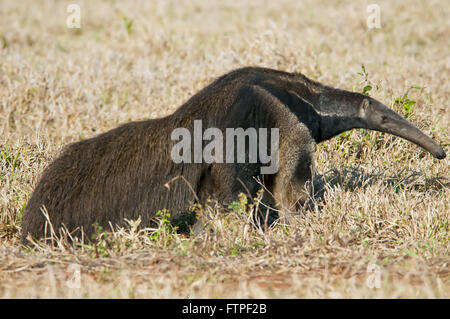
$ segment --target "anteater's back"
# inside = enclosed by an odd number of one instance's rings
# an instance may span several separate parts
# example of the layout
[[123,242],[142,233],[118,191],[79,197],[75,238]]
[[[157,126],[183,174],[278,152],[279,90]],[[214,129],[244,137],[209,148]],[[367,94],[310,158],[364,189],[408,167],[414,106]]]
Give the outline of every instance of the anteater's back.
[[[70,232],[82,228],[88,235],[92,234],[94,222],[106,228],[110,222],[114,225],[123,223],[124,218],[133,219],[141,218],[143,225],[150,225],[155,212],[163,208],[170,209],[181,205],[190,199],[190,195],[176,184],[170,193],[164,185],[172,176],[176,176],[181,168],[163,162],[170,159],[170,134],[167,118],[141,122],[129,123],[99,136],[70,145],[63,151],[61,155],[45,169],[24,211],[22,223],[22,241],[25,242],[28,234],[36,238],[43,238],[46,220],[42,211],[47,211],[54,229],[58,230],[63,224]],[[50,235],[48,226],[46,236]],[[169,201],[172,207],[166,207]]]
[[[277,82],[278,76],[291,77],[292,75],[279,71],[250,67],[234,71],[219,78],[192,97],[173,114],[164,118],[126,124],[96,137],[73,144],[67,147],[60,156],[45,169],[24,211],[22,223],[22,241],[26,242],[26,237],[30,234],[36,238],[44,237],[46,219],[42,211],[47,211],[54,229],[58,230],[63,224],[70,232],[82,228],[87,235],[92,234],[94,222],[107,228],[108,224],[123,224],[124,218],[131,219],[141,218],[141,226],[146,227],[150,226],[157,210],[167,209],[174,213],[183,213],[193,200],[204,175],[205,164],[183,164],[175,165],[171,160],[171,150],[174,143],[170,138],[173,129],[178,127],[191,128],[194,120],[203,120],[205,126],[222,127],[227,120],[228,109],[232,106],[241,88],[246,85],[251,85],[263,81]],[[177,176],[183,176],[185,180],[179,179],[171,183],[169,189],[163,185]],[[192,187],[187,187],[186,182],[190,183]]]

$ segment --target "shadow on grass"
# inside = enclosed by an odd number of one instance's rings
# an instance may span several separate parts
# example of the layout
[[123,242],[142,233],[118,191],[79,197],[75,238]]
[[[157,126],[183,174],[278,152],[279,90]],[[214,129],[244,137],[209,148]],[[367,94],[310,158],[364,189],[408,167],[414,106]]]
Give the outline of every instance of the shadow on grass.
[[[448,178],[441,176],[428,177],[424,172],[404,169],[393,175],[389,176],[383,171],[376,169],[369,170],[359,167],[352,167],[348,166],[339,169],[335,168],[331,169],[323,174],[316,174],[313,180],[313,187],[311,191],[311,197],[309,201],[303,205],[303,209],[309,210],[320,209],[324,202],[324,196],[327,190],[331,190],[338,187],[342,190],[352,192],[364,189],[374,185],[379,185],[385,188],[389,188],[390,192],[414,191],[423,192],[427,192],[431,190],[440,191],[449,187],[450,183]],[[191,232],[193,228],[197,228],[197,220],[194,213],[185,213],[178,216],[172,220],[172,224],[177,227],[178,232],[187,234]],[[261,229],[266,229],[279,219],[280,215],[276,209],[264,210],[263,214],[259,208],[257,213],[255,210],[254,223],[260,225]],[[222,208],[227,211],[225,207]]]
[[391,188],[395,192],[411,190],[422,192],[431,190],[440,191],[450,187],[450,183],[447,177],[440,176],[428,177],[424,172],[405,169],[403,169],[396,174],[389,176],[380,170],[368,171],[360,167],[345,167],[340,169],[334,168],[322,174],[317,174],[313,180],[313,199],[316,201],[321,201],[327,189],[332,189],[338,186],[345,191],[354,191],[366,188],[373,185],[378,184]]

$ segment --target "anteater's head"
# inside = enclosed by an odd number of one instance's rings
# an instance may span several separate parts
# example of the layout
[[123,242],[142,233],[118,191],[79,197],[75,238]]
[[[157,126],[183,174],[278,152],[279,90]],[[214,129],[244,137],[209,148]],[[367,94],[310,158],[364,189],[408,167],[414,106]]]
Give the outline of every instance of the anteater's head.
[[363,94],[328,88],[320,96],[317,110],[323,117],[327,119],[324,123],[324,134],[325,138],[329,138],[338,134],[343,131],[353,128],[364,128],[384,132],[398,136],[410,141],[420,146],[431,153],[436,158],[441,159],[445,158],[446,154],[443,148],[429,136],[423,132],[413,124],[380,102]]

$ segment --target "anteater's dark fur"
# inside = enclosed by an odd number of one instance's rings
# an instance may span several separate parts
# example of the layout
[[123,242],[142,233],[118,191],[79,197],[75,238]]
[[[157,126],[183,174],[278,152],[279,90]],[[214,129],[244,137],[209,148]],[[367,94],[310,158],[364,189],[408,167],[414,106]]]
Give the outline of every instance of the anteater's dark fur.
[[[173,114],[164,118],[129,123],[93,138],[67,146],[59,157],[45,169],[27,205],[23,215],[22,239],[25,243],[28,234],[38,239],[44,236],[45,218],[41,209],[45,207],[55,230],[64,225],[70,232],[82,228],[88,235],[93,233],[93,224],[97,223],[107,229],[109,223],[122,225],[125,219],[141,218],[143,227],[151,226],[156,212],[161,209],[168,209],[174,217],[186,212],[197,199],[203,202],[208,198],[216,199],[223,204],[235,200],[239,192],[255,194],[260,187],[255,178],[259,178],[261,164],[174,164],[171,159],[171,149],[175,143],[170,139],[173,129],[180,127],[192,129],[194,120],[203,120],[203,129],[210,127],[227,128],[248,127],[280,128],[279,173],[264,177],[268,188],[274,194],[276,202],[290,208],[296,203],[306,198],[304,183],[310,179],[316,143],[354,127],[363,127],[384,131],[398,135],[392,128],[384,128],[386,115],[393,116],[390,110],[376,109],[377,101],[360,94],[333,89],[310,80],[300,74],[292,74],[274,70],[248,67],[234,71],[221,77],[192,97]],[[427,139],[427,147],[439,158],[446,155]],[[383,115],[378,124],[376,116],[368,122],[371,112]],[[184,177],[172,181],[167,189],[164,184],[178,176]],[[413,142],[420,144],[416,138]]]

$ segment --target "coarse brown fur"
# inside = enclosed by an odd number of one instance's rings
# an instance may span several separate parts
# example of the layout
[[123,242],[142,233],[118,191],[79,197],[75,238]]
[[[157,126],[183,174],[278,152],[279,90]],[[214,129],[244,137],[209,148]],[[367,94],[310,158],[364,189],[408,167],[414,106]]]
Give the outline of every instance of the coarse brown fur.
[[[27,235],[37,238],[45,236],[46,220],[43,212],[47,212],[54,229],[64,226],[76,234],[81,229],[88,235],[93,233],[95,223],[107,229],[108,223],[122,225],[124,220],[141,218],[141,226],[148,227],[153,225],[155,214],[158,210],[167,209],[174,218],[189,211],[192,204],[196,202],[204,203],[209,197],[225,204],[235,200],[240,192],[255,195],[259,188],[258,178],[265,181],[269,192],[273,194],[276,206],[293,209],[307,198],[305,183],[311,179],[315,145],[346,130],[359,127],[378,130],[404,137],[432,152],[435,157],[442,158],[446,155],[441,147],[411,124],[376,100],[361,94],[334,89],[308,79],[304,75],[253,67],[233,71],[221,77],[192,97],[173,114],[163,118],[129,123],[93,138],[67,146],[59,157],[45,169],[27,205],[23,215],[22,241],[26,242]],[[174,163],[171,158],[171,150],[175,143],[170,136],[175,128],[187,128],[192,131],[194,120],[202,120],[203,128],[216,127],[223,131],[227,128],[278,128],[280,137],[279,150],[279,171],[271,176],[260,176],[261,163],[224,164],[218,163]]]

